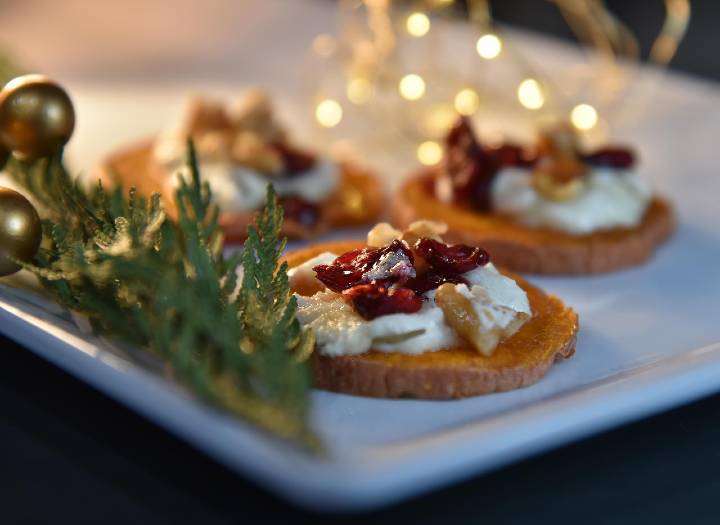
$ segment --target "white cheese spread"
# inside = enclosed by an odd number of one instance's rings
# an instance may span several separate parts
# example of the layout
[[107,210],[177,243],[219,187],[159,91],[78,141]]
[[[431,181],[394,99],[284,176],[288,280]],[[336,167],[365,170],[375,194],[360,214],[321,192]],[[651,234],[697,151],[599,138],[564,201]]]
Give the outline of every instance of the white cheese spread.
[[509,215],[522,224],[533,227],[545,227],[577,235],[618,228],[635,227],[641,222],[651,198],[651,190],[644,180],[632,171],[603,168],[594,168],[585,176],[584,187],[576,197],[565,201],[553,201],[542,196],[532,187],[532,177],[527,170],[519,168],[506,168],[499,172],[493,183],[491,196],[493,209],[499,213]]
[[[276,191],[279,196],[297,196],[308,202],[317,204],[327,199],[335,190],[338,184],[338,167],[334,162],[319,158],[314,167],[301,174],[292,177],[274,176],[269,177],[250,168],[234,165],[228,162],[199,162],[199,168],[204,180],[209,183],[214,199],[222,211],[230,212],[253,211],[262,206],[265,201],[267,183],[272,182]],[[189,178],[189,172],[184,166],[179,168],[176,163],[174,169],[168,169],[169,176],[168,183],[170,189],[174,189],[179,183],[178,176]]]

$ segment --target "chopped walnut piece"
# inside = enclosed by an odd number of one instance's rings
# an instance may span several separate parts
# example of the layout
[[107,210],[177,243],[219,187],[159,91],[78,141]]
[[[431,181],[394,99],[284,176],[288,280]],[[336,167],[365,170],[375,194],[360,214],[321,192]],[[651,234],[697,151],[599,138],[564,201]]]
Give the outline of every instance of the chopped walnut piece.
[[180,127],[180,133],[186,136],[192,136],[196,138],[207,133],[214,132],[230,132],[232,125],[224,105],[221,101],[199,97],[193,97],[188,103],[182,123]]
[[217,161],[224,161],[229,158],[230,152],[230,143],[232,139],[231,135],[225,131],[209,131],[199,135],[195,139],[195,147],[198,155],[202,160]]
[[552,175],[547,172],[534,172],[532,182],[533,188],[544,197],[550,200],[560,202],[570,200],[580,194],[584,187],[584,181],[581,179],[573,179],[565,183],[559,183]]
[[238,164],[252,168],[269,175],[277,174],[282,172],[284,168],[282,158],[279,152],[265,141],[257,134],[251,131],[243,131],[236,134],[231,150],[231,156],[233,161]]
[[412,223],[405,229],[402,235],[402,239],[406,241],[410,246],[414,246],[417,241],[421,238],[430,238],[442,242],[442,235],[446,233],[448,229],[447,224],[441,222],[426,220],[420,220]]
[[257,134],[266,142],[281,142],[285,140],[283,129],[275,119],[274,110],[269,96],[262,89],[254,89],[249,91],[240,99],[232,116],[232,123],[237,131],[249,130]]
[[374,247],[383,247],[389,244],[396,239],[398,239],[402,236],[402,232],[394,228],[388,223],[382,222],[384,223],[379,223],[368,232],[367,239],[368,245]]
[[435,300],[442,310],[447,324],[451,326],[461,338],[465,340],[484,355],[488,356],[492,354],[500,339],[499,331],[484,332],[480,331],[480,321],[477,313],[471,301],[457,290],[454,284],[447,283],[440,286],[437,290]]
[[534,189],[548,200],[563,201],[576,197],[584,187],[584,175],[590,170],[578,155],[579,147],[577,137],[573,129],[569,124],[563,123],[547,130],[542,133],[538,142],[538,151],[539,159],[536,163],[532,181]]
[[315,275],[309,272],[304,272],[294,271],[291,269],[288,273],[289,284],[294,293],[303,296],[311,296],[326,289],[324,285],[319,280],[315,278]]
[[565,156],[574,155],[580,150],[579,145],[578,137],[573,127],[568,122],[561,122],[541,130],[538,138],[537,147],[538,149],[537,154],[540,156]]
[[407,242],[408,246],[413,246],[418,239],[423,238],[431,238],[438,241],[442,241],[442,235],[447,232],[448,227],[445,223],[427,220],[420,220],[412,223],[403,231],[398,230],[388,223],[378,223],[367,235],[368,245],[376,247],[382,247],[397,239],[401,239]]
[[[490,357],[501,340],[514,334],[525,322],[530,317],[522,312],[517,312],[517,317],[504,328],[494,326],[489,330],[483,329],[480,315],[469,298],[464,295],[457,289],[455,284],[445,283],[438,287],[435,298],[435,302],[442,310],[447,324],[453,328],[460,337],[469,343],[483,355]],[[482,311],[483,316],[492,316],[492,311]],[[501,306],[494,307],[500,309],[506,308]]]

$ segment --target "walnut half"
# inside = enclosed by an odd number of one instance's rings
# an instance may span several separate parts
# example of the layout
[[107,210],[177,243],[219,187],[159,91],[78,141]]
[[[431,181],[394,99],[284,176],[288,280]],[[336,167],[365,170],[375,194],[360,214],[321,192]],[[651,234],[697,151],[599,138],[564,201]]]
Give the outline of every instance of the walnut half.
[[[445,283],[438,288],[436,293],[435,302],[442,310],[447,324],[453,328],[460,337],[469,343],[482,354],[486,356],[492,355],[500,341],[514,334],[525,322],[529,317],[527,313],[517,312],[516,318],[505,327],[493,325],[488,329],[484,327],[480,315],[486,316],[486,322],[493,314],[493,309],[484,310],[481,315],[477,310],[472,301],[458,290],[455,284]],[[501,306],[494,306],[494,309],[506,309]]]
[[368,233],[367,240],[369,246],[378,247],[386,246],[396,239],[401,239],[407,242],[410,247],[413,247],[416,241],[421,238],[430,238],[442,242],[442,235],[447,232],[448,228],[445,223],[427,220],[420,220],[412,223],[402,232],[387,223],[379,223]]
[[585,186],[585,176],[589,171],[588,166],[584,164],[578,154],[579,149],[578,138],[572,126],[566,123],[561,123],[553,127],[546,129],[540,136],[538,143],[538,153],[539,157],[532,174],[532,184],[536,191],[545,198],[555,201],[567,201],[578,196]]
[[404,231],[401,238],[406,241],[411,247],[421,238],[430,238],[434,240],[442,242],[442,235],[446,233],[448,229],[447,224],[441,222],[426,220],[420,220],[411,223]]

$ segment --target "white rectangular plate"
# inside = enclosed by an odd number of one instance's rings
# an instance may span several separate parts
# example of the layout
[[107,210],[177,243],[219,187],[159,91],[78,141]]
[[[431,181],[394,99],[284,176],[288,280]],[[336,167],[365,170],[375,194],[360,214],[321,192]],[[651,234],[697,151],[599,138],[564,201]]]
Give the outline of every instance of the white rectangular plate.
[[517,391],[449,402],[367,399],[316,391],[313,395],[313,423],[329,448],[327,458],[310,457],[232,418],[209,409],[163,378],[141,353],[109,345],[77,327],[71,315],[33,293],[0,286],[0,330],[43,357],[137,411],[233,469],[296,503],[320,509],[347,509],[379,506],[475,474],[612,426],[720,390],[720,343],[720,328],[716,322],[720,298],[720,240],[717,233],[683,222],[676,237],[647,266],[607,276],[584,278],[537,278],[532,280],[572,304],[580,313],[581,329],[575,357],[557,365],[538,384]]
[[[329,448],[326,457],[311,457],[230,417],[208,409],[163,377],[139,353],[111,347],[79,329],[67,313],[29,293],[0,286],[0,330],[21,344],[140,413],[222,463],[284,497],[302,505],[319,509],[354,509],[380,506],[539,452],[610,427],[720,390],[720,219],[717,141],[720,136],[720,95],[715,85],[668,75],[648,102],[648,118],[625,127],[617,135],[637,145],[642,153],[641,173],[676,205],[679,218],[678,234],[646,266],[605,276],[582,278],[531,278],[534,283],[559,296],[580,313],[581,328],[575,357],[557,365],[538,384],[516,391],[451,402],[367,399],[322,392],[313,393],[313,424]],[[115,144],[165,125],[188,90],[188,85],[95,87],[69,82],[80,116],[73,154],[79,165],[89,169],[100,153]],[[553,44],[525,37],[517,39],[557,66],[577,57]],[[294,115],[296,125],[307,113],[302,100],[284,97],[285,114]],[[378,165],[389,173],[404,173],[413,165],[411,158],[398,156],[392,164]],[[270,80],[272,67],[251,78]],[[238,88],[226,85],[223,93]]]

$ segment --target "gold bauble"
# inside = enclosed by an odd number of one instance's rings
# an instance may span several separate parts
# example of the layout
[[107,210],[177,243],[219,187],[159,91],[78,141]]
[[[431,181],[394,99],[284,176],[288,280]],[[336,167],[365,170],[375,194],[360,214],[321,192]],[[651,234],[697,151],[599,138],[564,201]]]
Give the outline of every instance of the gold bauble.
[[7,83],[0,93],[0,142],[16,156],[24,160],[30,160],[55,154],[71,137],[75,123],[75,116],[72,102],[64,89],[54,82],[41,75],[24,75],[16,78]]
[[0,187],[0,276],[6,276],[21,270],[20,266],[7,257],[11,257],[23,261],[31,261],[36,254],[42,238],[41,222],[35,209],[29,201],[19,193],[10,189]]

